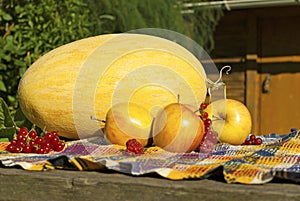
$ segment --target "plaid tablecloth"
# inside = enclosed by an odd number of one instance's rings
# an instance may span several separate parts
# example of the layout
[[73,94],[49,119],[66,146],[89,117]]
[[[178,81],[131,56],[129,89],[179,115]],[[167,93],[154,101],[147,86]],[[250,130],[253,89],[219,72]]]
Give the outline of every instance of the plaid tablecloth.
[[285,135],[270,134],[260,137],[264,140],[262,145],[255,145],[235,146],[220,143],[215,146],[211,153],[173,153],[167,152],[157,147],[148,147],[143,155],[130,155],[125,152],[125,147],[113,145],[105,145],[101,138],[94,138],[67,142],[67,146],[63,152],[42,155],[36,154],[13,154],[5,151],[6,143],[0,142],[0,160],[3,166],[10,167],[20,166],[24,169],[38,171],[55,169],[90,170],[100,171],[109,169],[123,173],[134,175],[144,175],[150,173],[156,173],[165,178],[173,180],[192,179],[204,179],[214,175],[221,177],[228,183],[258,184],[267,183],[276,177],[296,182],[300,182],[300,131],[295,131]]

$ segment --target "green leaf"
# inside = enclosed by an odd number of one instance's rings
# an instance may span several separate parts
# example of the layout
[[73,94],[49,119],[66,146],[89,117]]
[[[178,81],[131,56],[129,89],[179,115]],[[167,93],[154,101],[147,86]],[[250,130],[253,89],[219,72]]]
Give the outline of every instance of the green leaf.
[[8,21],[12,20],[12,19],[11,15],[5,12],[1,9],[0,10],[0,19],[1,17],[5,20]]
[[19,127],[19,128],[24,126],[25,127],[30,128],[32,127],[32,123],[28,120],[20,108],[18,108],[15,113],[14,116],[14,121],[17,127]]
[[103,15],[102,15],[98,18],[102,19],[115,20],[115,17],[111,15],[105,14]]
[[[9,108],[8,107],[4,100],[1,97],[0,99],[0,128],[13,127],[15,126],[14,122],[10,114]],[[1,132],[0,135],[1,137]]]
[[10,142],[12,139],[13,139],[16,133],[16,128],[14,127],[8,127],[4,128],[0,128],[0,138],[8,138]]
[[0,138],[0,142],[9,142],[10,141],[9,138]]
[[18,14],[22,12],[23,12],[24,9],[19,5],[16,5],[15,8],[16,13]]
[[32,21],[28,21],[29,26],[32,28],[34,27],[33,22]]
[[2,16],[4,20],[8,21],[11,20],[12,20],[12,19],[11,15],[10,15],[6,13],[4,14],[2,15],[4,16]]
[[5,84],[1,79],[0,81],[0,91],[6,92],[7,90]]

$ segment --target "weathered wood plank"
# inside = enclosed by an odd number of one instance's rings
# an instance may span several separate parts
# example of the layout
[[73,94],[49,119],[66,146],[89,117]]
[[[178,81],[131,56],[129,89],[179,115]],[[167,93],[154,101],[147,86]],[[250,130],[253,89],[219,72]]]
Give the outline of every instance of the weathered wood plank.
[[216,29],[214,36],[215,44],[215,48],[211,54],[212,58],[235,57],[241,56],[245,56],[247,52],[246,53],[246,48],[245,43],[247,40],[246,36],[247,32],[247,12],[242,11],[225,12],[224,17],[222,17]]
[[0,200],[28,201],[35,200],[47,201],[52,200],[62,200],[66,201],[71,200],[123,200],[141,200],[145,201],[150,200],[198,200],[207,201],[216,200],[220,201],[225,200],[231,201],[240,200],[256,200],[265,201],[284,200],[295,201],[300,199],[300,185],[289,183],[270,183],[262,185],[250,185],[228,184],[221,181],[207,180],[193,180],[173,181],[154,176],[148,176],[138,177],[120,174],[113,172],[84,172],[74,171],[56,170],[44,172],[37,172],[27,171],[20,169],[0,168]]

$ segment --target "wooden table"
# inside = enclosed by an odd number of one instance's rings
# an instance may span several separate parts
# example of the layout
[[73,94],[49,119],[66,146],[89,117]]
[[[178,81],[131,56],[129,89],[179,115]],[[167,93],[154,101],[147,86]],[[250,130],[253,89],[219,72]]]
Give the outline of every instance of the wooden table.
[[203,201],[225,200],[232,201],[238,200],[273,201],[277,200],[300,201],[300,184],[282,182],[278,181],[260,185],[227,184],[223,181],[209,179],[199,180],[192,180],[172,181],[155,175],[151,175],[139,177],[121,174],[110,171],[105,172],[85,171],[52,170],[43,172],[29,171],[21,169],[11,168],[1,168],[0,170],[0,201],[36,201],[43,200],[47,201],[56,200],[80,200],[84,201],[93,200],[106,200],[111,201],[116,200],[129,201],[133,200],[146,201],[151,200],[164,201],[185,200],[190,201],[192,200]]

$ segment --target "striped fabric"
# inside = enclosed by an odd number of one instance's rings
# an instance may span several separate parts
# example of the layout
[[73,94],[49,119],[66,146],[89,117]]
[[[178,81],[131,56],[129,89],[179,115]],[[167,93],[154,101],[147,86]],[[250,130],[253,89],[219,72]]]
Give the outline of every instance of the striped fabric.
[[43,155],[35,154],[16,154],[8,153],[4,150],[8,143],[0,142],[0,161],[4,166],[11,167],[20,166],[25,169],[30,170],[68,169],[84,171],[85,170],[97,170],[108,169],[123,173],[135,175],[144,175],[150,173],[156,173],[161,176],[172,180],[193,179],[204,179],[210,177],[216,178],[224,180],[228,183],[261,184],[269,182],[275,178],[280,178],[296,182],[300,182],[300,132],[294,131],[289,134],[280,136],[275,134],[264,135],[260,137],[264,140],[262,145],[253,145],[235,146],[220,143],[215,146],[211,153],[173,153],[167,152],[157,147],[150,147],[146,149],[144,154],[138,155],[130,155],[125,152],[125,147],[113,145],[105,145],[101,138],[96,138],[67,142],[67,146],[64,151],[57,153],[52,153]]

